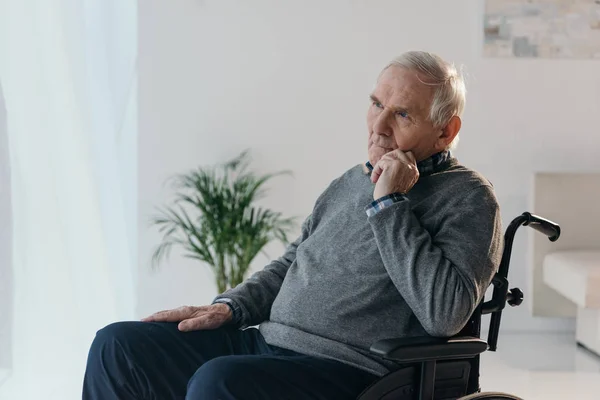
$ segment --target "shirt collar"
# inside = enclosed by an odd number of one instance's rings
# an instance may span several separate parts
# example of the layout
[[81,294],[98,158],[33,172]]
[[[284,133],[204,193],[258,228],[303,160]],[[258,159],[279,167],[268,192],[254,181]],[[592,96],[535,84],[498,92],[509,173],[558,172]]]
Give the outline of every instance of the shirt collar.
[[[417,167],[420,175],[428,175],[433,173],[443,164],[451,158],[451,153],[448,149],[444,151],[440,152],[433,155],[432,156],[417,163]],[[373,165],[368,160],[365,165],[368,170],[366,173],[370,174],[373,169]]]

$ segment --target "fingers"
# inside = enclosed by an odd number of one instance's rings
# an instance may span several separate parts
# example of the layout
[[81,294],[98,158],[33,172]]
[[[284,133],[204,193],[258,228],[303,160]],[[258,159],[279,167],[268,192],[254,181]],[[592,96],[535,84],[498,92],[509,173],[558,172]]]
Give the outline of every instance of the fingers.
[[170,310],[166,310],[155,313],[141,320],[144,322],[178,322],[191,317],[200,308],[198,307],[183,306],[175,309]]
[[183,332],[212,329],[218,328],[222,323],[215,314],[208,313],[203,315],[181,321],[178,325],[178,329]]
[[203,316],[197,317],[189,319],[185,319],[178,324],[178,330],[185,332],[198,330],[202,330],[208,317],[207,314]]
[[372,172],[371,175],[371,180],[373,183],[377,183],[381,175],[385,169],[389,164],[390,160],[382,157],[377,163],[374,167]]
[[416,160],[412,151],[409,151],[405,152],[401,150],[397,149],[392,151],[385,154],[382,158],[383,159],[384,158],[390,160],[400,160],[406,163],[411,164],[416,164]]
[[416,164],[414,156],[411,152],[404,152],[398,149],[397,149],[383,155],[381,159],[375,165],[371,174],[371,181],[376,184],[385,169],[389,167],[390,163],[393,163],[399,161],[403,162],[407,164]]
[[176,318],[176,316],[180,314],[175,310],[164,310],[166,311],[161,311],[153,314],[147,317],[142,319],[143,322],[175,322],[181,320]]
[[142,322],[153,322],[157,316],[165,313],[171,310],[164,310],[152,314],[146,317],[141,319]]

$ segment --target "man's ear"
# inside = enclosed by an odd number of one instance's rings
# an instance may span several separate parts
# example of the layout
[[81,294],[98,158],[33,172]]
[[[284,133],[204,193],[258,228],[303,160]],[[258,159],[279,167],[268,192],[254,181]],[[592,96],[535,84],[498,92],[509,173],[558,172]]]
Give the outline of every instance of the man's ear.
[[447,148],[457,136],[461,128],[462,122],[459,116],[453,116],[446,126],[442,129],[439,137],[436,144],[436,148],[441,151]]

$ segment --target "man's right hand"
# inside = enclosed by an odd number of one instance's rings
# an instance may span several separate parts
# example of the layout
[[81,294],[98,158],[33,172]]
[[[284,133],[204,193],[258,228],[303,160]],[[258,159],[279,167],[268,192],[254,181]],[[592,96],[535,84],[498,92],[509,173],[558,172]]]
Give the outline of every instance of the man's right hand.
[[194,306],[184,306],[171,310],[160,311],[141,320],[144,322],[179,322],[178,327],[179,331],[211,330],[216,329],[228,323],[232,320],[232,313],[230,307],[226,304],[218,303],[213,305],[196,307]]

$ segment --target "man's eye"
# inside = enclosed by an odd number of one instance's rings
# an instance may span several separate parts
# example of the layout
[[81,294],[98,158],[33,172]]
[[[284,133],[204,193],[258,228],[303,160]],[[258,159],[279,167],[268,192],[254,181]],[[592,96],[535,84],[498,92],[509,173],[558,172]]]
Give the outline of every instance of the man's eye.
[[379,102],[375,102],[377,101],[373,102],[373,105],[378,108],[382,109],[383,107],[383,105]]
[[405,111],[397,111],[396,114],[397,115],[403,118],[407,118],[408,117],[408,113]]

